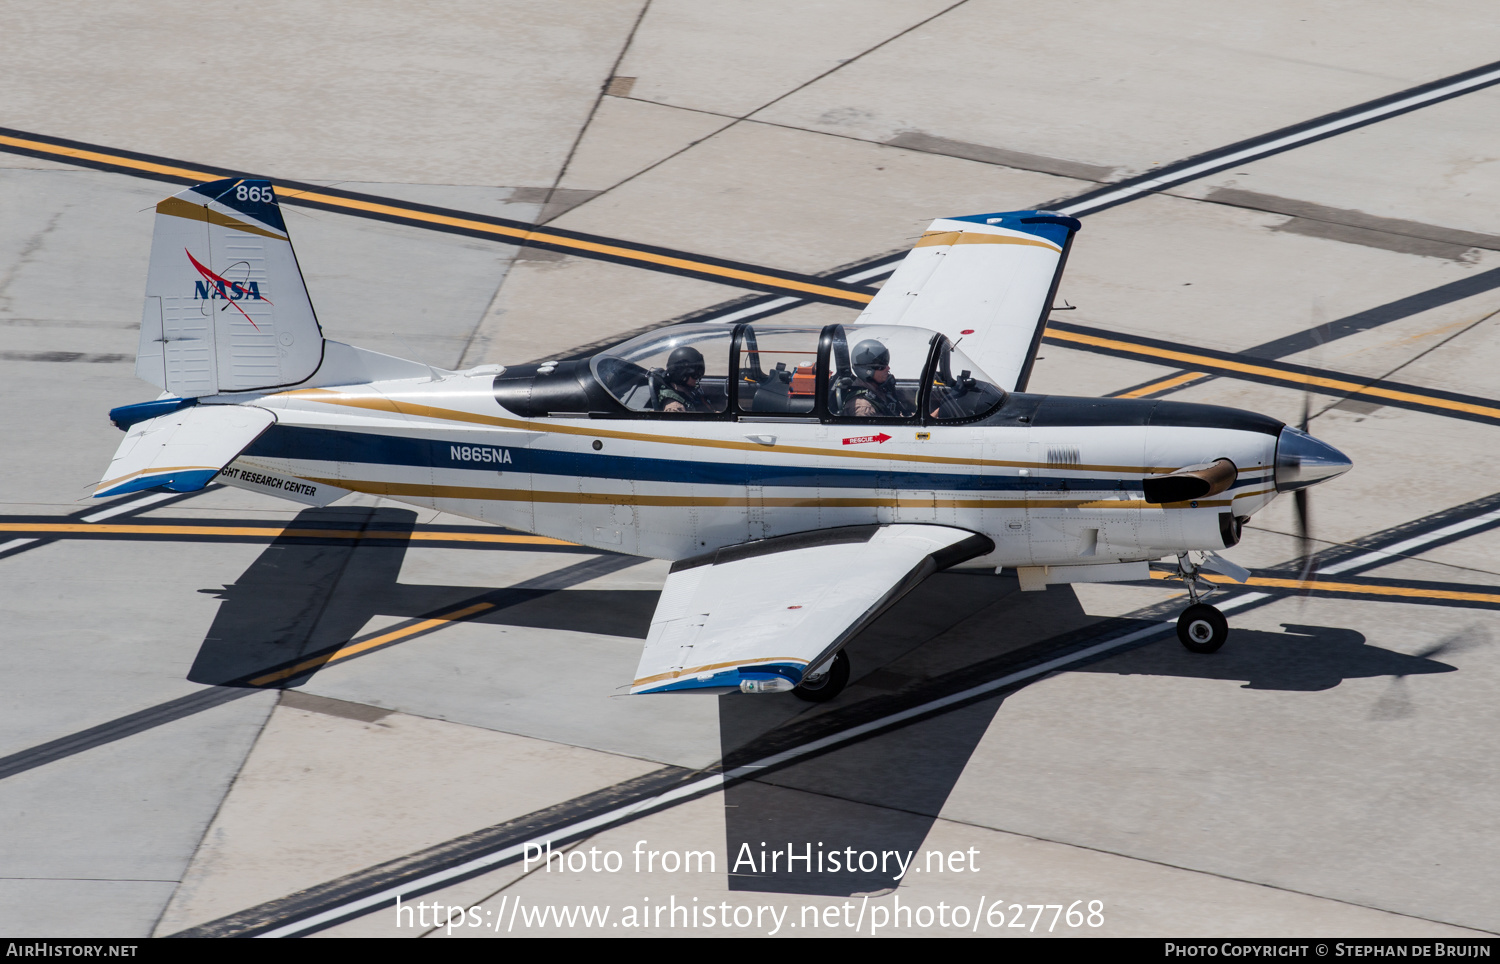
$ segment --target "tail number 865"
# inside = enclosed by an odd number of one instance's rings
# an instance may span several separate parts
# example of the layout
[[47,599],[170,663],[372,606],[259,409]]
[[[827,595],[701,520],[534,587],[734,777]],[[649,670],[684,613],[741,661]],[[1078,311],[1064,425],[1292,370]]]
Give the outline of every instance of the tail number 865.
[[274,203],[274,195],[271,187],[258,187],[241,184],[236,189],[236,199],[242,201]]

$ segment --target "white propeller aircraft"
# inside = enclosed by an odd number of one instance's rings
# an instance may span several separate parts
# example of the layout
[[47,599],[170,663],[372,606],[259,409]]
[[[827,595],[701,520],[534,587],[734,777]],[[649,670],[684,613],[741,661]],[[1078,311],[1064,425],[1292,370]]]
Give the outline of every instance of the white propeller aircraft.
[[1205,566],[1243,582],[1247,572],[1213,553],[1237,543],[1245,520],[1277,496],[1347,472],[1351,462],[1332,447],[1275,419],[1236,409],[1171,401],[1033,395],[1024,391],[1078,220],[1038,210],[936,220],[854,324],[819,327],[767,323],[679,325],[650,332],[588,359],[451,372],[324,339],[269,181],[229,178],[196,186],[158,204],[136,373],[165,392],[157,400],[115,408],[110,417],[127,434],[94,494],[102,498],[145,489],[196,491],[213,480],[319,507],[358,491],[606,550],[672,560],[631,691],[793,692],[815,702],[834,698],[850,677],[844,644],[933,571],[1015,568],[1024,591],[1055,584],[1148,579],[1148,562],[1174,555],[1193,601],[1179,621],[1180,640],[1195,653],[1216,651],[1228,635],[1223,614],[1199,600],[1198,571]]

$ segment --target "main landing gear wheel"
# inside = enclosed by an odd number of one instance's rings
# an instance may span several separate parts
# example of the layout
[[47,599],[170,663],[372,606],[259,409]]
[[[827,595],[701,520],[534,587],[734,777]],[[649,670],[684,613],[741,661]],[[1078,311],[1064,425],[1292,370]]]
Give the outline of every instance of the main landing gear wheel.
[[793,694],[803,700],[816,703],[830,701],[840,694],[848,683],[850,674],[850,659],[844,651],[840,649],[826,671],[819,675],[805,678],[802,683],[793,689]]
[[1177,624],[1177,634],[1183,646],[1193,653],[1206,654],[1216,652],[1224,643],[1229,635],[1227,621],[1219,609],[1200,603],[1189,606],[1180,617]]

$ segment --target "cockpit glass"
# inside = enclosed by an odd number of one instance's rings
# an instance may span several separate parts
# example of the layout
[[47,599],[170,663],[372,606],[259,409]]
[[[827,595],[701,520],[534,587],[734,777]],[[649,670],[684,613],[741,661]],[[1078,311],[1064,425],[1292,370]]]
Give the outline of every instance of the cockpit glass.
[[960,350],[943,339],[940,345],[927,404],[931,417],[941,421],[965,420],[985,415],[1005,400],[1006,392],[997,386]]
[[817,363],[820,329],[752,326],[746,325],[742,332],[739,343],[738,396],[737,403],[741,412],[757,414],[811,415],[816,402]]
[[830,414],[842,417],[904,419],[916,416],[922,376],[933,335],[928,330],[895,326],[839,326],[834,329],[829,357],[828,405]]
[[669,327],[642,335],[595,356],[590,363],[595,378],[623,405],[632,411],[677,414],[723,413],[728,407],[728,363],[733,325],[687,325]]

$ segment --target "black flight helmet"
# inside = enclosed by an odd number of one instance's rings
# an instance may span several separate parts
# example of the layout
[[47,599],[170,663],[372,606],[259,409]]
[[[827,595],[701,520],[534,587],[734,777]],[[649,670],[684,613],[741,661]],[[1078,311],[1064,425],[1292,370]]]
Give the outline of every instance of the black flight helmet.
[[696,349],[690,346],[677,347],[670,355],[666,368],[667,378],[673,383],[685,385],[689,378],[702,380],[705,370],[704,356]]
[[875,339],[866,339],[857,344],[852,353],[851,363],[856,376],[863,380],[872,381],[875,367],[889,367],[890,356],[887,347]]

